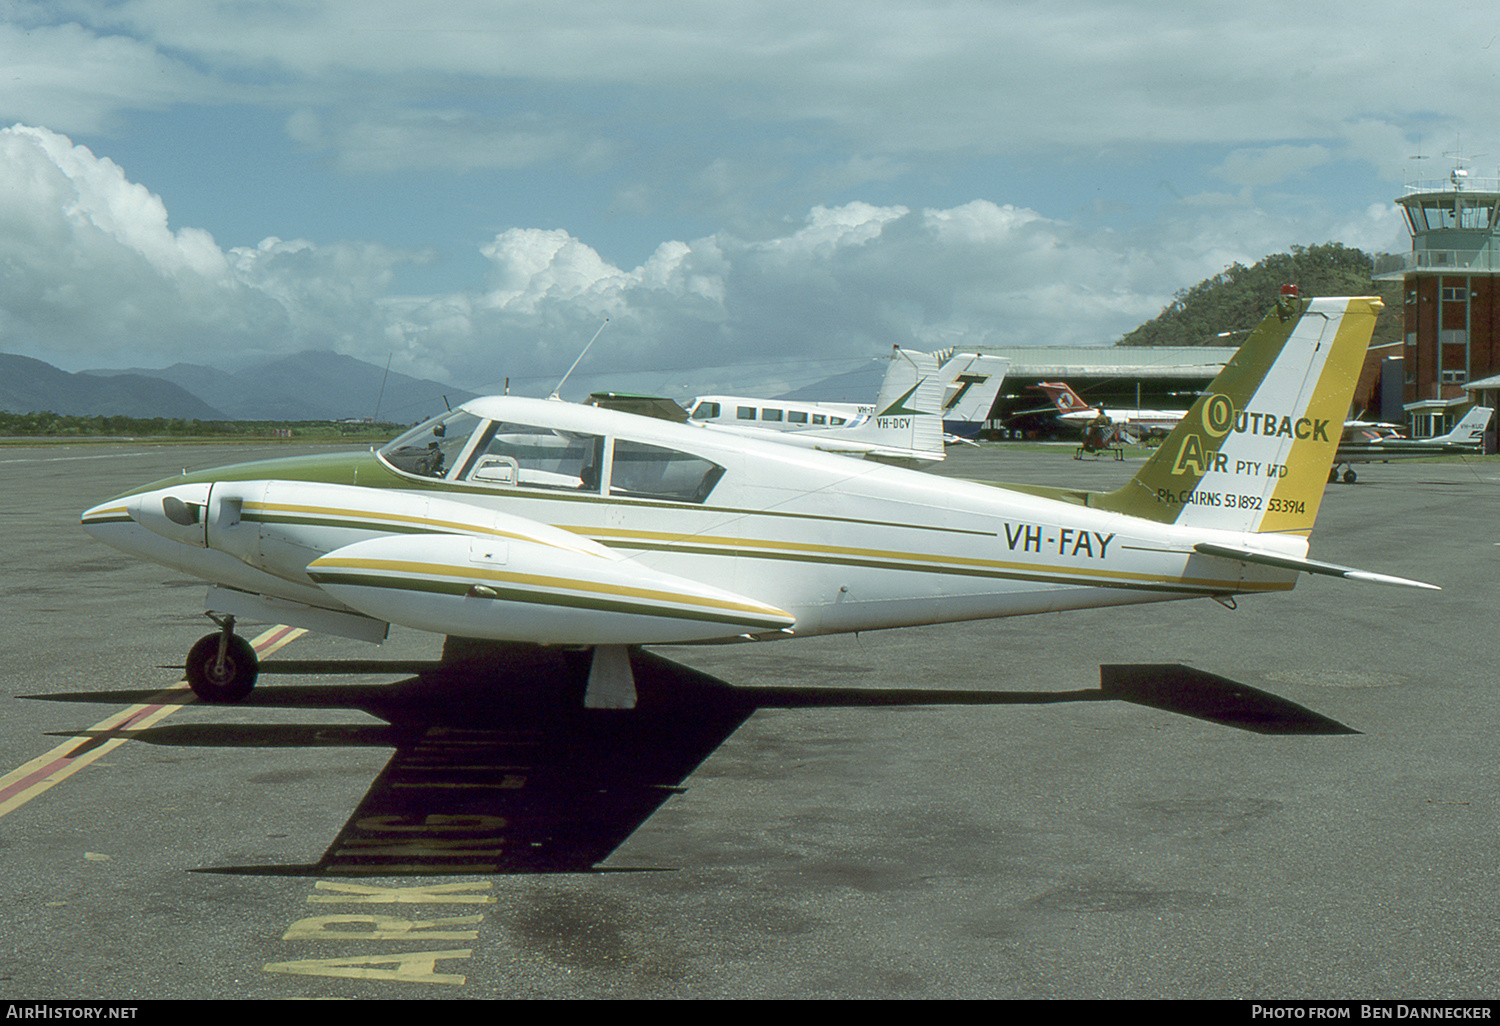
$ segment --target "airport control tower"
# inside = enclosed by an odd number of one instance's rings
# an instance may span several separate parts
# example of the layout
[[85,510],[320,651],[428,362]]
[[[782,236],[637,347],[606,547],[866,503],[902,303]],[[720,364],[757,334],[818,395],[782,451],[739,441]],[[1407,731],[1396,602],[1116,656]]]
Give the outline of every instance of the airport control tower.
[[1470,400],[1461,386],[1500,373],[1500,217],[1500,178],[1481,180],[1459,166],[1444,180],[1411,184],[1399,201],[1412,236],[1412,249],[1402,269],[1377,276],[1381,279],[1403,281],[1405,404],[1416,435],[1440,434],[1453,419],[1452,412]]

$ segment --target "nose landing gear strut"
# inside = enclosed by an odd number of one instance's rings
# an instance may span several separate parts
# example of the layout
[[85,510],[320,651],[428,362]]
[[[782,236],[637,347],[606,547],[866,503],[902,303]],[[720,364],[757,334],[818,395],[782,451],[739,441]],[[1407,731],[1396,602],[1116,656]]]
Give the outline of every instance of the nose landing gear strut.
[[201,701],[212,703],[234,703],[244,698],[252,691],[258,675],[258,657],[249,642],[234,633],[235,620],[232,615],[220,616],[210,611],[209,616],[221,630],[205,636],[192,646],[186,659],[185,672],[189,686]]

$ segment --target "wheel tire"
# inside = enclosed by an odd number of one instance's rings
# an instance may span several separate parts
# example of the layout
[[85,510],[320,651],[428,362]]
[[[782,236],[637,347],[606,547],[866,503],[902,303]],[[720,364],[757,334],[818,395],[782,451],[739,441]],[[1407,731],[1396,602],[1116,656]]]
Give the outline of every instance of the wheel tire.
[[191,648],[186,661],[186,677],[190,687],[202,701],[210,703],[231,703],[240,701],[252,691],[258,675],[258,657],[249,642],[237,635],[231,634],[228,639],[222,673],[215,673],[221,633],[213,633],[203,637]]

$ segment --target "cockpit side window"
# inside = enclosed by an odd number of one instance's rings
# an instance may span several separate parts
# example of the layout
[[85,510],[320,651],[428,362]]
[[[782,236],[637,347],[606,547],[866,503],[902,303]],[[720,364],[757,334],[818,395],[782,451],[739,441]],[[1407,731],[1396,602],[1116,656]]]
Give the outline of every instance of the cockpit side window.
[[379,450],[379,455],[398,470],[419,476],[441,478],[448,476],[463,452],[480,420],[477,416],[460,409],[425,422],[398,437]]
[[611,495],[696,503],[703,503],[724,473],[724,468],[702,457],[649,444],[616,438],[613,448],[609,491]]
[[599,491],[604,445],[603,437],[530,425],[491,421],[467,463],[462,478],[475,483],[595,492]]

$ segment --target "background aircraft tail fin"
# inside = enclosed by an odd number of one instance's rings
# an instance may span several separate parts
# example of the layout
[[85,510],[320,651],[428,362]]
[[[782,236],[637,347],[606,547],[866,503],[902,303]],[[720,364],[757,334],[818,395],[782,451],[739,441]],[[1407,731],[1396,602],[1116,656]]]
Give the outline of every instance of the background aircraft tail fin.
[[970,353],[955,353],[942,360],[937,374],[944,384],[942,415],[945,431],[964,437],[975,437],[989,416],[1011,362],[1008,358]]
[[1434,440],[1464,444],[1480,442],[1493,413],[1491,408],[1475,406],[1465,414],[1449,433]]
[[894,347],[891,362],[873,412],[850,427],[840,431],[839,436],[863,443],[888,447],[892,456],[911,456],[927,454],[934,459],[943,459],[942,407],[945,383],[939,374],[938,361],[932,354],[909,351]]
[[1308,534],[1315,520],[1381,301],[1372,297],[1307,299],[1285,296],[1255,330],[1136,476],[1119,491],[1092,498],[1090,505],[1157,521],[1252,533]]
[[1095,408],[1081,398],[1070,386],[1063,382],[1039,382],[1035,387],[1045,392],[1057,408],[1060,414],[1065,414],[1089,411]]

